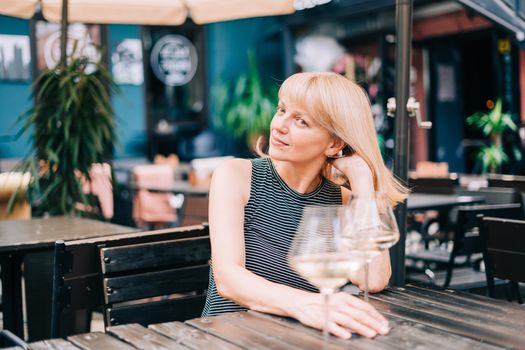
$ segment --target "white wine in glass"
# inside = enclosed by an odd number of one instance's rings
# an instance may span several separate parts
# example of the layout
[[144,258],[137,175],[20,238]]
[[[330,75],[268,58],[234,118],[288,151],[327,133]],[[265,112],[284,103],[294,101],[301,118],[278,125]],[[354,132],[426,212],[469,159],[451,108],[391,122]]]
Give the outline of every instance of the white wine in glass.
[[379,255],[383,251],[393,246],[399,239],[399,231],[392,207],[387,196],[382,193],[377,192],[363,195],[358,195],[352,194],[350,197],[349,208],[345,215],[345,226],[343,236],[344,245],[352,252],[362,254],[364,258],[365,281],[364,296],[365,302],[369,300],[368,292],[369,274],[369,265],[373,258]]
[[289,261],[292,268],[300,275],[320,290],[324,297],[325,307],[325,325],[322,330],[326,340],[328,335],[329,315],[329,296],[338,288],[347,283],[350,271],[360,269],[361,259],[354,259],[343,243],[342,236],[343,223],[344,217],[341,212],[349,208],[341,206],[306,206],[289,252]]

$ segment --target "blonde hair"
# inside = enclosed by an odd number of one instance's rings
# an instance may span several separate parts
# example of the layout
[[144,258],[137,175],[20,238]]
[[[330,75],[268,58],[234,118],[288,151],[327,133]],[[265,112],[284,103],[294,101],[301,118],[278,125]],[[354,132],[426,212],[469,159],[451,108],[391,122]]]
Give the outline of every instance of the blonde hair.
[[[373,174],[375,190],[386,194],[393,205],[403,201],[407,196],[409,190],[399,182],[385,165],[381,155],[373,122],[373,118],[368,97],[360,86],[339,74],[328,72],[322,73],[297,73],[286,79],[279,90],[279,97],[285,96],[290,103],[301,107],[323,127],[350,146],[369,166]],[[328,162],[322,174],[330,178],[332,167]]]

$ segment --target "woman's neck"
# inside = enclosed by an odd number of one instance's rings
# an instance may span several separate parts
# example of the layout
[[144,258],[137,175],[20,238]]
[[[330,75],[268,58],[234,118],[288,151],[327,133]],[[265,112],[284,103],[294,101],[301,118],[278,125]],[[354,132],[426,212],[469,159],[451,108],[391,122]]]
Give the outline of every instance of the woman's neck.
[[300,164],[284,161],[272,160],[272,161],[277,172],[284,182],[291,188],[300,193],[308,193],[313,191],[318,187],[322,180],[321,175],[322,165],[316,165],[311,162],[307,164]]

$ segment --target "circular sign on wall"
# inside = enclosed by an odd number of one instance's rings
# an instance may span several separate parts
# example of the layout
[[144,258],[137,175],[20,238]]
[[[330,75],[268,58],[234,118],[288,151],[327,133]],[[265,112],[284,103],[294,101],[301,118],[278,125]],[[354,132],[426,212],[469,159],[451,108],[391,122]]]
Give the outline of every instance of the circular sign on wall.
[[157,41],[152,50],[151,55],[151,66],[155,76],[165,84],[171,86],[178,86],[187,84],[195,75],[197,69],[198,59],[196,50],[193,44],[186,38],[180,35],[166,35]]

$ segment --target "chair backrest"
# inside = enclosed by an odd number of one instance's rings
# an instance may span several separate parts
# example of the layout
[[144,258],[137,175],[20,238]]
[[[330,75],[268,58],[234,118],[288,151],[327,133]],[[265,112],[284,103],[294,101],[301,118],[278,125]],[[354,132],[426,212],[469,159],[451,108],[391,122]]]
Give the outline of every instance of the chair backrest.
[[484,255],[487,278],[493,284],[493,278],[507,279],[516,282],[525,282],[525,221],[521,220],[513,220],[490,217],[485,217],[482,219],[481,234],[485,246]]
[[[180,238],[208,236],[208,225],[196,225],[191,226],[159,230],[138,232],[82,240],[66,241],[57,241],[55,245],[52,303],[51,338],[69,335],[66,326],[61,324],[63,314],[73,310],[88,310],[101,309],[104,303],[102,294],[101,267],[98,251],[100,247],[109,247],[130,244],[136,244]],[[80,333],[82,329],[75,332]]]
[[423,193],[446,194],[453,194],[455,186],[459,186],[459,179],[457,174],[450,173],[448,177],[423,177],[411,176],[409,179],[409,187],[413,193]]
[[525,192],[525,176],[504,175],[493,174],[488,176],[488,183],[489,187],[502,187],[513,188],[521,192]]
[[208,203],[209,201],[208,196],[185,194],[184,197],[184,201],[183,206],[181,212],[180,225],[182,226],[193,225],[197,223],[202,223],[208,221]]
[[484,205],[466,206],[459,207],[458,212],[457,221],[454,234],[454,249],[455,253],[463,253],[470,254],[482,252],[482,242],[479,233],[479,228],[481,217],[487,216],[511,219],[524,219],[524,212],[520,203],[512,203],[510,204]]
[[106,327],[130,323],[138,323],[143,325],[171,321],[182,321],[200,316],[204,307],[209,276],[209,260],[211,256],[210,240],[208,236],[197,237],[171,240],[100,248],[101,267],[103,279],[104,317]]

